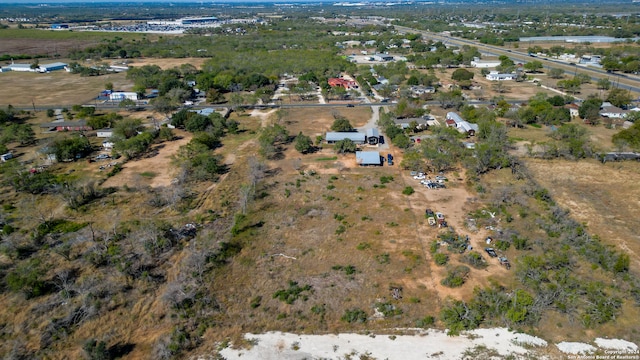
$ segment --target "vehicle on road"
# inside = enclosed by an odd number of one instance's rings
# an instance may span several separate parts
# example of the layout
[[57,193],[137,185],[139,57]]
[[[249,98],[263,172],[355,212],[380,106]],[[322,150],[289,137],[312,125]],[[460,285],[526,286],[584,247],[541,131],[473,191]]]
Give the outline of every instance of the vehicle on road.
[[355,106],[352,104],[347,104],[346,106],[350,108],[353,108]]

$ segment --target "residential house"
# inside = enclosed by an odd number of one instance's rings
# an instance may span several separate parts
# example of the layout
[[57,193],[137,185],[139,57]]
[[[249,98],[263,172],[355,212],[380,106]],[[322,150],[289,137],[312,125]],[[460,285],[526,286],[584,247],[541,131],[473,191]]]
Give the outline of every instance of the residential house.
[[100,129],[96,131],[96,136],[100,138],[109,138],[113,136],[113,129]]
[[476,124],[470,123],[460,117],[460,115],[454,112],[449,112],[446,116],[446,122],[447,126],[451,127],[455,127],[459,132],[467,135],[468,136],[474,136],[479,129],[479,126]]
[[352,140],[355,144],[364,144],[366,140],[366,134],[358,132],[327,132],[325,138],[328,144],[332,144],[342,140],[348,139]]
[[621,119],[626,117],[629,112],[629,110],[624,110],[620,108],[615,106],[608,102],[604,102],[601,107],[599,114],[604,117]]
[[486,79],[492,81],[506,81],[515,80],[516,76],[516,74],[510,73],[508,74],[504,73],[500,73],[496,71],[491,71],[490,73],[486,75]]
[[340,86],[345,88],[347,90],[353,89],[357,89],[358,87],[357,83],[354,81],[341,78],[329,78],[328,80],[328,84],[332,87]]

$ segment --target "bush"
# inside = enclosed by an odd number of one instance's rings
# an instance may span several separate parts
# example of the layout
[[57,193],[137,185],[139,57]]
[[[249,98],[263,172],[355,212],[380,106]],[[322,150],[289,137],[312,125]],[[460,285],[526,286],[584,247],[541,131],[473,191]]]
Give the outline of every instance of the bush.
[[412,187],[408,186],[403,189],[402,194],[407,195],[412,195],[415,191]]
[[350,323],[365,323],[367,320],[367,313],[362,310],[358,308],[355,308],[351,309],[347,309],[341,318],[341,320]]
[[442,285],[453,288],[462,286],[465,282],[466,278],[471,270],[468,267],[463,265],[459,265],[449,270],[446,277],[441,281]]
[[481,254],[475,251],[471,251],[462,258],[462,261],[469,264],[475,268],[482,269],[486,268],[488,265],[486,261],[482,256]]
[[394,305],[388,302],[383,302],[385,303],[376,303],[375,308],[381,313],[382,313],[385,318],[394,316],[399,315],[400,315],[404,312],[400,309],[399,309]]
[[448,255],[440,253],[436,253],[434,257],[435,263],[440,266],[446,265],[449,259]]
[[302,293],[306,292],[310,292],[312,289],[311,285],[298,286],[298,282],[289,280],[289,289],[283,289],[276,291],[273,295],[274,300],[276,298],[290,305],[294,303],[297,299],[301,298],[305,301],[309,300],[308,299],[308,295]]
[[416,327],[423,328],[427,328],[435,323],[435,318],[432,316],[427,316],[425,317],[417,320],[416,323]]

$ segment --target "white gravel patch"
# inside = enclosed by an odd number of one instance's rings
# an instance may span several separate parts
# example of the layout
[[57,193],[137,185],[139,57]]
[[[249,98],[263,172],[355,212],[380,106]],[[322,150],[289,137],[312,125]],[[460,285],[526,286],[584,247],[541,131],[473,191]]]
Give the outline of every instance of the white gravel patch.
[[566,354],[587,354],[596,351],[596,348],[593,346],[585,343],[575,342],[561,342],[556,345],[560,351]]
[[637,351],[639,347],[634,343],[625,340],[617,339],[612,339],[596,338],[594,342],[598,347],[606,349],[622,350]]
[[532,346],[545,347],[549,344],[545,340],[537,337],[526,334],[515,334],[514,338],[512,342],[517,345],[525,345]]
[[497,351],[501,356],[529,354],[533,351],[517,343],[525,343],[538,346],[547,346],[545,341],[529,335],[514,333],[505,328],[495,328],[493,329],[478,329],[464,333],[460,336],[447,336],[445,331],[437,330],[420,331],[417,335],[371,335],[349,334],[304,335],[278,332],[271,332],[263,334],[246,334],[244,338],[252,340],[254,344],[250,349],[223,349],[220,353],[225,359],[260,360],[274,360],[279,359],[288,360],[315,359],[344,359],[346,354],[356,359],[365,354],[377,359],[425,360],[430,358],[443,359],[461,359],[465,351],[481,346]]

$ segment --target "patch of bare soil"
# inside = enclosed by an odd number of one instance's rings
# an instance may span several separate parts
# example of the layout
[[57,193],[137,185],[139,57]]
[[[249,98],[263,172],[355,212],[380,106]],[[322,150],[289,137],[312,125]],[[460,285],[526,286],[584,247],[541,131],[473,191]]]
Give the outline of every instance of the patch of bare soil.
[[619,249],[626,252],[631,258],[633,267],[640,268],[640,219],[636,216],[640,211],[640,184],[637,180],[640,175],[640,169],[635,162],[612,162],[603,164],[594,160],[576,162],[560,160],[549,161],[535,159],[531,159],[526,162],[539,183],[550,191],[557,203],[564,208],[570,210],[571,216],[578,221],[586,224],[590,233],[598,235],[605,243],[614,245]]
[[175,67],[179,67],[184,64],[190,64],[194,66],[199,69],[209,59],[205,58],[137,58],[128,64],[131,66],[140,67],[146,65],[156,65],[163,69],[163,70],[170,69]]
[[174,131],[179,140],[161,143],[153,146],[149,156],[141,159],[129,161],[124,164],[121,172],[106,180],[102,185],[106,187],[120,187],[126,185],[132,187],[136,187],[139,185],[146,185],[152,187],[158,187],[169,186],[174,176],[174,169],[171,164],[172,156],[176,153],[180,146],[186,145],[191,139],[191,135],[187,132],[175,129]]
[[87,47],[98,45],[101,42],[97,40],[90,40],[68,39],[64,40],[60,39],[53,40],[45,39],[38,39],[32,38],[30,39],[3,39],[0,43],[0,54],[33,55],[44,55],[52,58],[56,55],[64,57],[68,56],[69,52],[86,48]]

